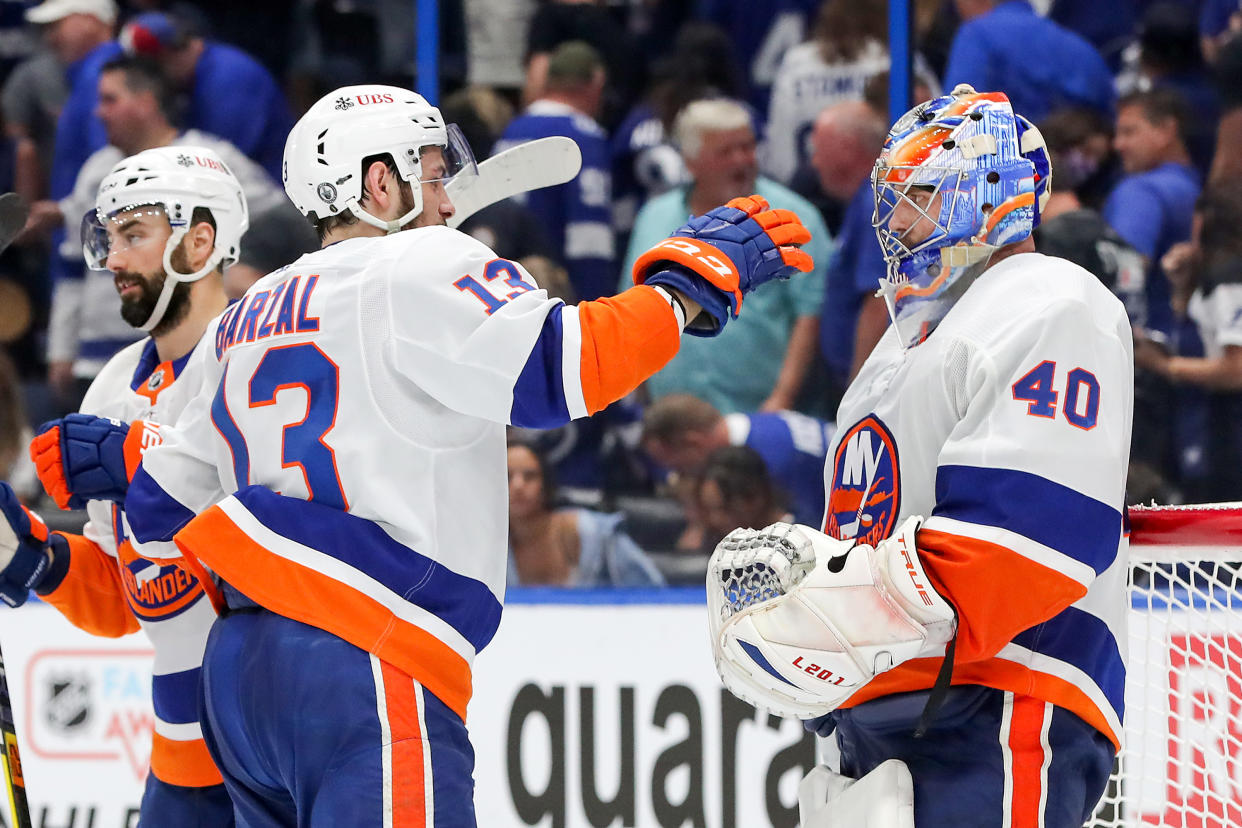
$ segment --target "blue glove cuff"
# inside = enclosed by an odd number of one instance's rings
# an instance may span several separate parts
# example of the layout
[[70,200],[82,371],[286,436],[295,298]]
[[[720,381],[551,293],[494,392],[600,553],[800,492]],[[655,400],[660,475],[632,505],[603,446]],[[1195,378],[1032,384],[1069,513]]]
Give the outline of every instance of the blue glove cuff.
[[720,334],[732,314],[731,297],[688,269],[668,262],[665,268],[645,278],[644,284],[651,286],[660,285],[676,289],[699,304],[708,318],[698,317],[684,329],[687,334],[703,337],[714,337]]

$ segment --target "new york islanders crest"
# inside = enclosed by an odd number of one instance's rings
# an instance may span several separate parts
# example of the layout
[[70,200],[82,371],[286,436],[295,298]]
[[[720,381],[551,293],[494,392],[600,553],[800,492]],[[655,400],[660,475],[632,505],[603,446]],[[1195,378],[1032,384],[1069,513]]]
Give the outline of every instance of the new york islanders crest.
[[122,529],[118,516],[119,512],[114,508],[114,530],[122,579],[131,609],[140,620],[149,621],[165,620],[180,614],[199,601],[206,594],[196,576],[178,562],[170,562],[162,565],[138,556]]
[[860,542],[873,545],[888,537],[894,528],[900,505],[900,473],[896,442],[887,426],[877,417],[869,415],[846,430],[839,443],[833,461],[833,471],[829,488],[824,533],[839,539],[856,539]]

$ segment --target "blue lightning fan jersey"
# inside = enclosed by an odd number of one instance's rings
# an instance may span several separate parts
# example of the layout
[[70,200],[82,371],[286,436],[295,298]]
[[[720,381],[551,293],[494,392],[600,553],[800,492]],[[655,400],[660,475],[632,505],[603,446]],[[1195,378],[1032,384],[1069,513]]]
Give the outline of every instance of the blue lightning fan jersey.
[[612,230],[611,174],[608,141],[602,129],[594,120],[564,104],[543,100],[537,101],[509,123],[493,151],[498,153],[518,144],[549,136],[567,136],[579,144],[583,167],[576,178],[565,184],[532,191],[521,198],[540,219],[569,276],[577,299],[588,300],[612,294],[616,279],[615,242]]
[[797,523],[816,525],[824,511],[824,492],[821,483],[827,450],[835,429],[833,425],[794,411],[726,414],[725,419],[731,445],[747,445],[761,456],[773,480],[791,500],[789,505]]

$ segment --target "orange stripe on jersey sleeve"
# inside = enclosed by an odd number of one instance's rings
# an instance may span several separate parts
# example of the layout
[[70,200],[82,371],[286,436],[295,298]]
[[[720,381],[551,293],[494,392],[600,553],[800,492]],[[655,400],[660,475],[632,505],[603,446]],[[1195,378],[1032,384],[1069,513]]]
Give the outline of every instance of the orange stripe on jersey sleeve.
[[58,533],[67,540],[70,550],[70,563],[67,573],[56,589],[40,598],[55,607],[75,626],[92,635],[116,638],[139,630],[140,626],[129,606],[118,562],[98,545],[84,536],[65,533]]
[[[1066,680],[1048,673],[1040,672],[1007,659],[994,658],[967,664],[955,664],[951,685],[981,685],[1041,699],[1074,713],[1111,740],[1115,750],[1120,750],[1120,739],[1101,710],[1081,688]],[[841,707],[850,708],[878,698],[901,693],[925,691],[933,687],[943,662],[943,658],[921,658],[909,661],[878,675],[847,700]]]
[[634,390],[643,381],[666,365],[677,353],[681,336],[676,315],[665,299],[652,287],[636,286],[614,297],[579,303],[577,307],[581,333],[581,388],[588,413],[594,414]]
[[203,739],[180,741],[167,738],[158,733],[154,733],[150,761],[151,771],[159,780],[172,785],[198,788],[223,784],[222,776],[212,759]]
[[428,632],[400,618],[378,602],[335,579],[270,552],[237,527],[217,505],[194,518],[173,539],[184,552],[209,566],[220,577],[257,603],[278,614],[330,632],[410,674],[463,719],[472,690],[471,667],[457,652]]
[[1086,587],[1068,576],[1033,561],[999,544],[933,530],[924,529],[918,533],[917,542],[925,570],[939,593],[955,607],[958,613],[956,663],[964,664],[995,655],[1020,632],[1048,620],[1086,594]]

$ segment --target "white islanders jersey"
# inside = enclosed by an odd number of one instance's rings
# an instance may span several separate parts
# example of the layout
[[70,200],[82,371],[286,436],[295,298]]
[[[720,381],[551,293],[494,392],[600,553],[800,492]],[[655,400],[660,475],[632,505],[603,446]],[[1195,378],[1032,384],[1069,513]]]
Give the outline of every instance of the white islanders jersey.
[[[211,327],[200,345],[204,393],[162,445],[147,451],[126,505],[144,554],[156,555],[193,514],[209,509],[176,537],[227,583],[266,608],[332,632],[409,672],[463,717],[470,690],[470,662],[495,633],[505,587],[507,534],[506,424],[546,428],[598,410],[626,392],[675,354],[681,327],[667,300],[655,288],[637,287],[619,297],[569,306],[548,297],[523,269],[468,236],[444,227],[426,227],[379,238],[351,238],[310,254],[261,280]],[[144,527],[135,518],[135,492],[146,501]]]
[[[960,614],[953,682],[986,685],[1037,697],[1070,710],[1119,744],[1123,706],[1127,610],[1123,515],[1133,402],[1131,329],[1123,305],[1088,272],[1064,260],[1033,253],[1008,257],[980,275],[926,341],[906,350],[890,327],[842,399],[824,473],[828,500],[822,529],[829,535],[875,543],[887,537],[911,514],[926,517],[917,544],[931,579]],[[850,700],[851,705],[893,693],[932,688],[944,658],[914,659],[876,678]]]
[[[117,635],[133,630],[132,619],[136,619],[155,647],[152,687],[154,730],[151,767],[158,779],[174,785],[200,787],[223,782],[202,740],[197,710],[197,687],[206,638],[217,615],[200,581],[178,562],[155,562],[138,557],[125,531],[119,508],[104,499],[87,502],[88,521],[82,531],[88,545],[71,536],[70,570],[55,591],[44,597],[76,625],[96,634]],[[140,419],[162,424],[174,424],[201,385],[194,351],[177,360],[160,362],[152,339],[146,338],[128,346],[109,360],[91,385],[82,402],[81,412],[131,423]]]

